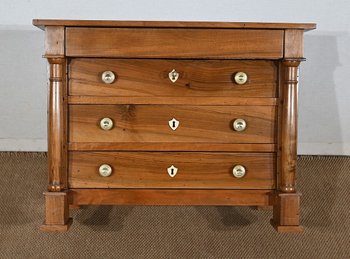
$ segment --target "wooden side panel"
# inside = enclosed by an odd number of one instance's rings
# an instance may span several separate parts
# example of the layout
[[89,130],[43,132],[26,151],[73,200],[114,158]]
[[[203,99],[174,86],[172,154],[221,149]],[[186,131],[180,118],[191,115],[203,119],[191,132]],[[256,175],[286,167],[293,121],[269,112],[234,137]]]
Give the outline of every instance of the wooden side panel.
[[[215,189],[219,188],[228,189],[274,189],[275,162],[275,158],[273,154],[255,154],[221,153],[189,152],[70,152],[70,159],[69,182],[70,188],[194,188]],[[242,178],[235,178],[232,173],[233,167],[238,164],[243,165],[246,169],[246,175]],[[99,166],[106,163],[112,167],[113,173],[108,177],[103,177],[99,175]],[[170,176],[167,171],[172,165],[177,168],[177,174],[173,177]]]
[[73,57],[116,57],[139,58],[248,58],[280,59],[283,55],[283,30],[245,30],[239,29],[235,30],[219,29],[164,29],[144,28],[140,29],[134,28],[88,28],[68,27],[66,30],[67,39],[66,40],[66,55]]
[[[187,97],[199,96],[212,97],[276,97],[277,72],[277,68],[274,62],[268,61],[253,61],[215,60],[171,60],[139,59],[78,59],[72,60],[69,66],[70,70],[69,75],[69,95],[106,96],[125,96],[132,97],[136,96]],[[101,76],[104,71],[113,71],[118,78],[111,84],[107,84],[102,81]],[[248,82],[243,85],[239,85],[234,82],[234,75],[241,71],[245,72],[248,76]],[[174,68],[180,75],[175,83],[170,80],[168,75]]]
[[193,205],[230,206],[265,206],[271,204],[270,195],[271,190],[186,190],[176,190],[148,189],[71,189],[70,194],[71,198],[73,204],[82,205],[188,205],[195,206]]
[[[183,106],[161,105],[71,105],[69,109],[70,119],[70,142],[133,142],[137,143],[144,142],[172,142],[237,143],[275,143],[275,106],[269,106]],[[247,124],[246,130],[239,132],[235,131],[232,127],[233,121],[239,117],[245,120]],[[100,120],[106,117],[112,118],[115,127],[108,131],[100,129]],[[176,130],[172,130],[169,125],[169,121],[175,118],[180,124]]]

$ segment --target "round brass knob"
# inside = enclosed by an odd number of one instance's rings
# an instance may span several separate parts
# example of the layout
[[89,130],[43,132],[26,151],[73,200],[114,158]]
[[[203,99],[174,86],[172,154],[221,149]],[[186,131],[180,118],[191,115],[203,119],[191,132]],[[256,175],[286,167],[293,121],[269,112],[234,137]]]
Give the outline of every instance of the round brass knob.
[[111,71],[106,71],[102,73],[102,81],[107,84],[110,84],[114,82],[116,77],[114,73]]
[[99,174],[104,177],[107,177],[111,175],[112,173],[112,167],[110,165],[106,164],[102,164],[99,168]]
[[246,172],[246,170],[244,166],[240,165],[236,165],[236,167],[235,165],[232,171],[233,175],[233,176],[237,178],[241,178],[245,176]]
[[234,80],[236,84],[242,85],[246,83],[248,79],[248,77],[246,73],[244,72],[237,72],[234,76]]
[[235,119],[233,123],[233,126],[234,130],[240,132],[240,131],[244,131],[246,128],[247,124],[245,120],[243,119],[237,118],[239,119]]
[[108,130],[112,129],[113,125],[113,123],[112,119],[108,118],[103,118],[102,120],[101,118],[100,124],[100,128],[104,130]]

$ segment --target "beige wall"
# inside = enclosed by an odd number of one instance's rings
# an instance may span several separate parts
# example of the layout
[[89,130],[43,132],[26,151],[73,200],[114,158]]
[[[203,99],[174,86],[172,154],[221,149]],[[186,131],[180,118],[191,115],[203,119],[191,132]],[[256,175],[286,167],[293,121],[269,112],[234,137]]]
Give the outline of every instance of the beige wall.
[[46,63],[41,57],[43,50],[43,32],[31,26],[31,19],[38,18],[108,19],[149,20],[199,20],[228,21],[317,22],[318,29],[305,35],[305,50],[307,61],[301,67],[299,129],[299,154],[343,154],[350,155],[350,89],[349,85],[350,61],[350,0],[329,1],[325,0],[313,1],[296,0],[292,1],[212,0],[182,0],[178,1],[160,0],[136,0],[130,1],[112,0],[100,1],[64,0],[56,1],[34,0],[29,1],[11,0],[0,0],[0,150],[18,150],[37,151],[46,150]]

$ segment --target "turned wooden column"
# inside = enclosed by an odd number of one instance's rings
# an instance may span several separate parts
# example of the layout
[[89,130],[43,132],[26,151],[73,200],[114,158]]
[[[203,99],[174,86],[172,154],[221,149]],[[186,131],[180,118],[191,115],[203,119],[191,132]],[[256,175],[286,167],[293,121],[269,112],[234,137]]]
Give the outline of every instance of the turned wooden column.
[[296,192],[296,174],[297,152],[297,121],[298,75],[299,64],[302,59],[284,59],[280,65],[280,91],[279,96],[280,100],[279,107],[279,113],[280,127],[278,139],[278,144],[279,148],[278,153],[277,190],[273,196],[273,218],[271,222],[278,232],[299,232],[303,231],[303,227],[299,226],[300,219],[299,215],[300,205],[300,194]]
[[300,60],[286,60],[282,62],[282,81],[281,106],[282,104],[281,113],[280,150],[279,186],[279,190],[284,193],[291,193],[295,192],[296,169],[297,149],[297,113],[298,79],[298,71]]
[[48,191],[61,191],[67,187],[67,175],[66,164],[67,160],[66,158],[67,154],[66,145],[66,132],[64,132],[66,120],[65,107],[66,96],[65,77],[65,59],[60,57],[48,57],[50,75],[49,80],[48,115],[48,144],[49,182]]
[[66,108],[67,96],[66,63],[66,59],[64,55],[64,27],[60,26],[49,26],[45,28],[45,47],[46,49],[44,57],[48,59],[49,67],[48,100],[48,191],[44,193],[46,204],[44,224],[39,228],[43,231],[56,231],[60,232],[67,231],[72,221],[69,217],[69,204],[67,188],[67,135],[65,131],[67,120],[67,112]]

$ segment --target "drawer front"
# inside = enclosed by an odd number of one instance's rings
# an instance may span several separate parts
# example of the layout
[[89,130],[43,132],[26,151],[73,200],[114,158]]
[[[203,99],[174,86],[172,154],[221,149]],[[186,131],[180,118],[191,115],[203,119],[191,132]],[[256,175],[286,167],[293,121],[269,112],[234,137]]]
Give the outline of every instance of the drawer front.
[[138,58],[235,58],[239,59],[250,58],[278,59],[283,57],[283,39],[284,35],[283,30],[256,30],[252,29],[248,30],[234,29],[179,29],[129,28],[85,28],[71,27],[66,29],[66,55],[73,57],[115,57]]
[[[274,106],[198,106],[156,105],[69,105],[69,138],[70,142],[127,142],[133,143],[148,142],[166,142],[237,143],[275,143],[275,124],[276,110]],[[108,130],[102,129],[100,123],[103,118],[110,118],[114,126]],[[233,126],[235,120],[237,125],[237,119],[243,119],[246,124],[245,130],[240,131],[236,131]]]
[[[69,70],[69,95],[92,96],[157,96],[164,97],[168,96],[181,97],[190,97],[194,96],[213,97],[276,97],[277,73],[277,68],[275,63],[271,61],[246,61],[224,60],[181,60],[123,59],[71,59]],[[104,83],[102,76],[104,71],[112,71],[115,75],[115,80],[111,83]],[[248,78],[245,84],[238,84],[235,80],[235,76],[239,72],[245,72]],[[172,74],[168,74],[174,70],[178,75],[175,82],[172,81]]]
[[[203,152],[92,152],[71,152],[69,155],[69,184],[70,188],[176,188],[241,189],[272,189],[276,186],[274,184],[275,168],[275,155],[270,153],[264,154],[213,153]],[[239,165],[243,166],[246,174],[240,178],[235,177],[233,173],[234,169]],[[109,176],[101,176],[99,172],[101,165],[106,165],[110,166]]]

